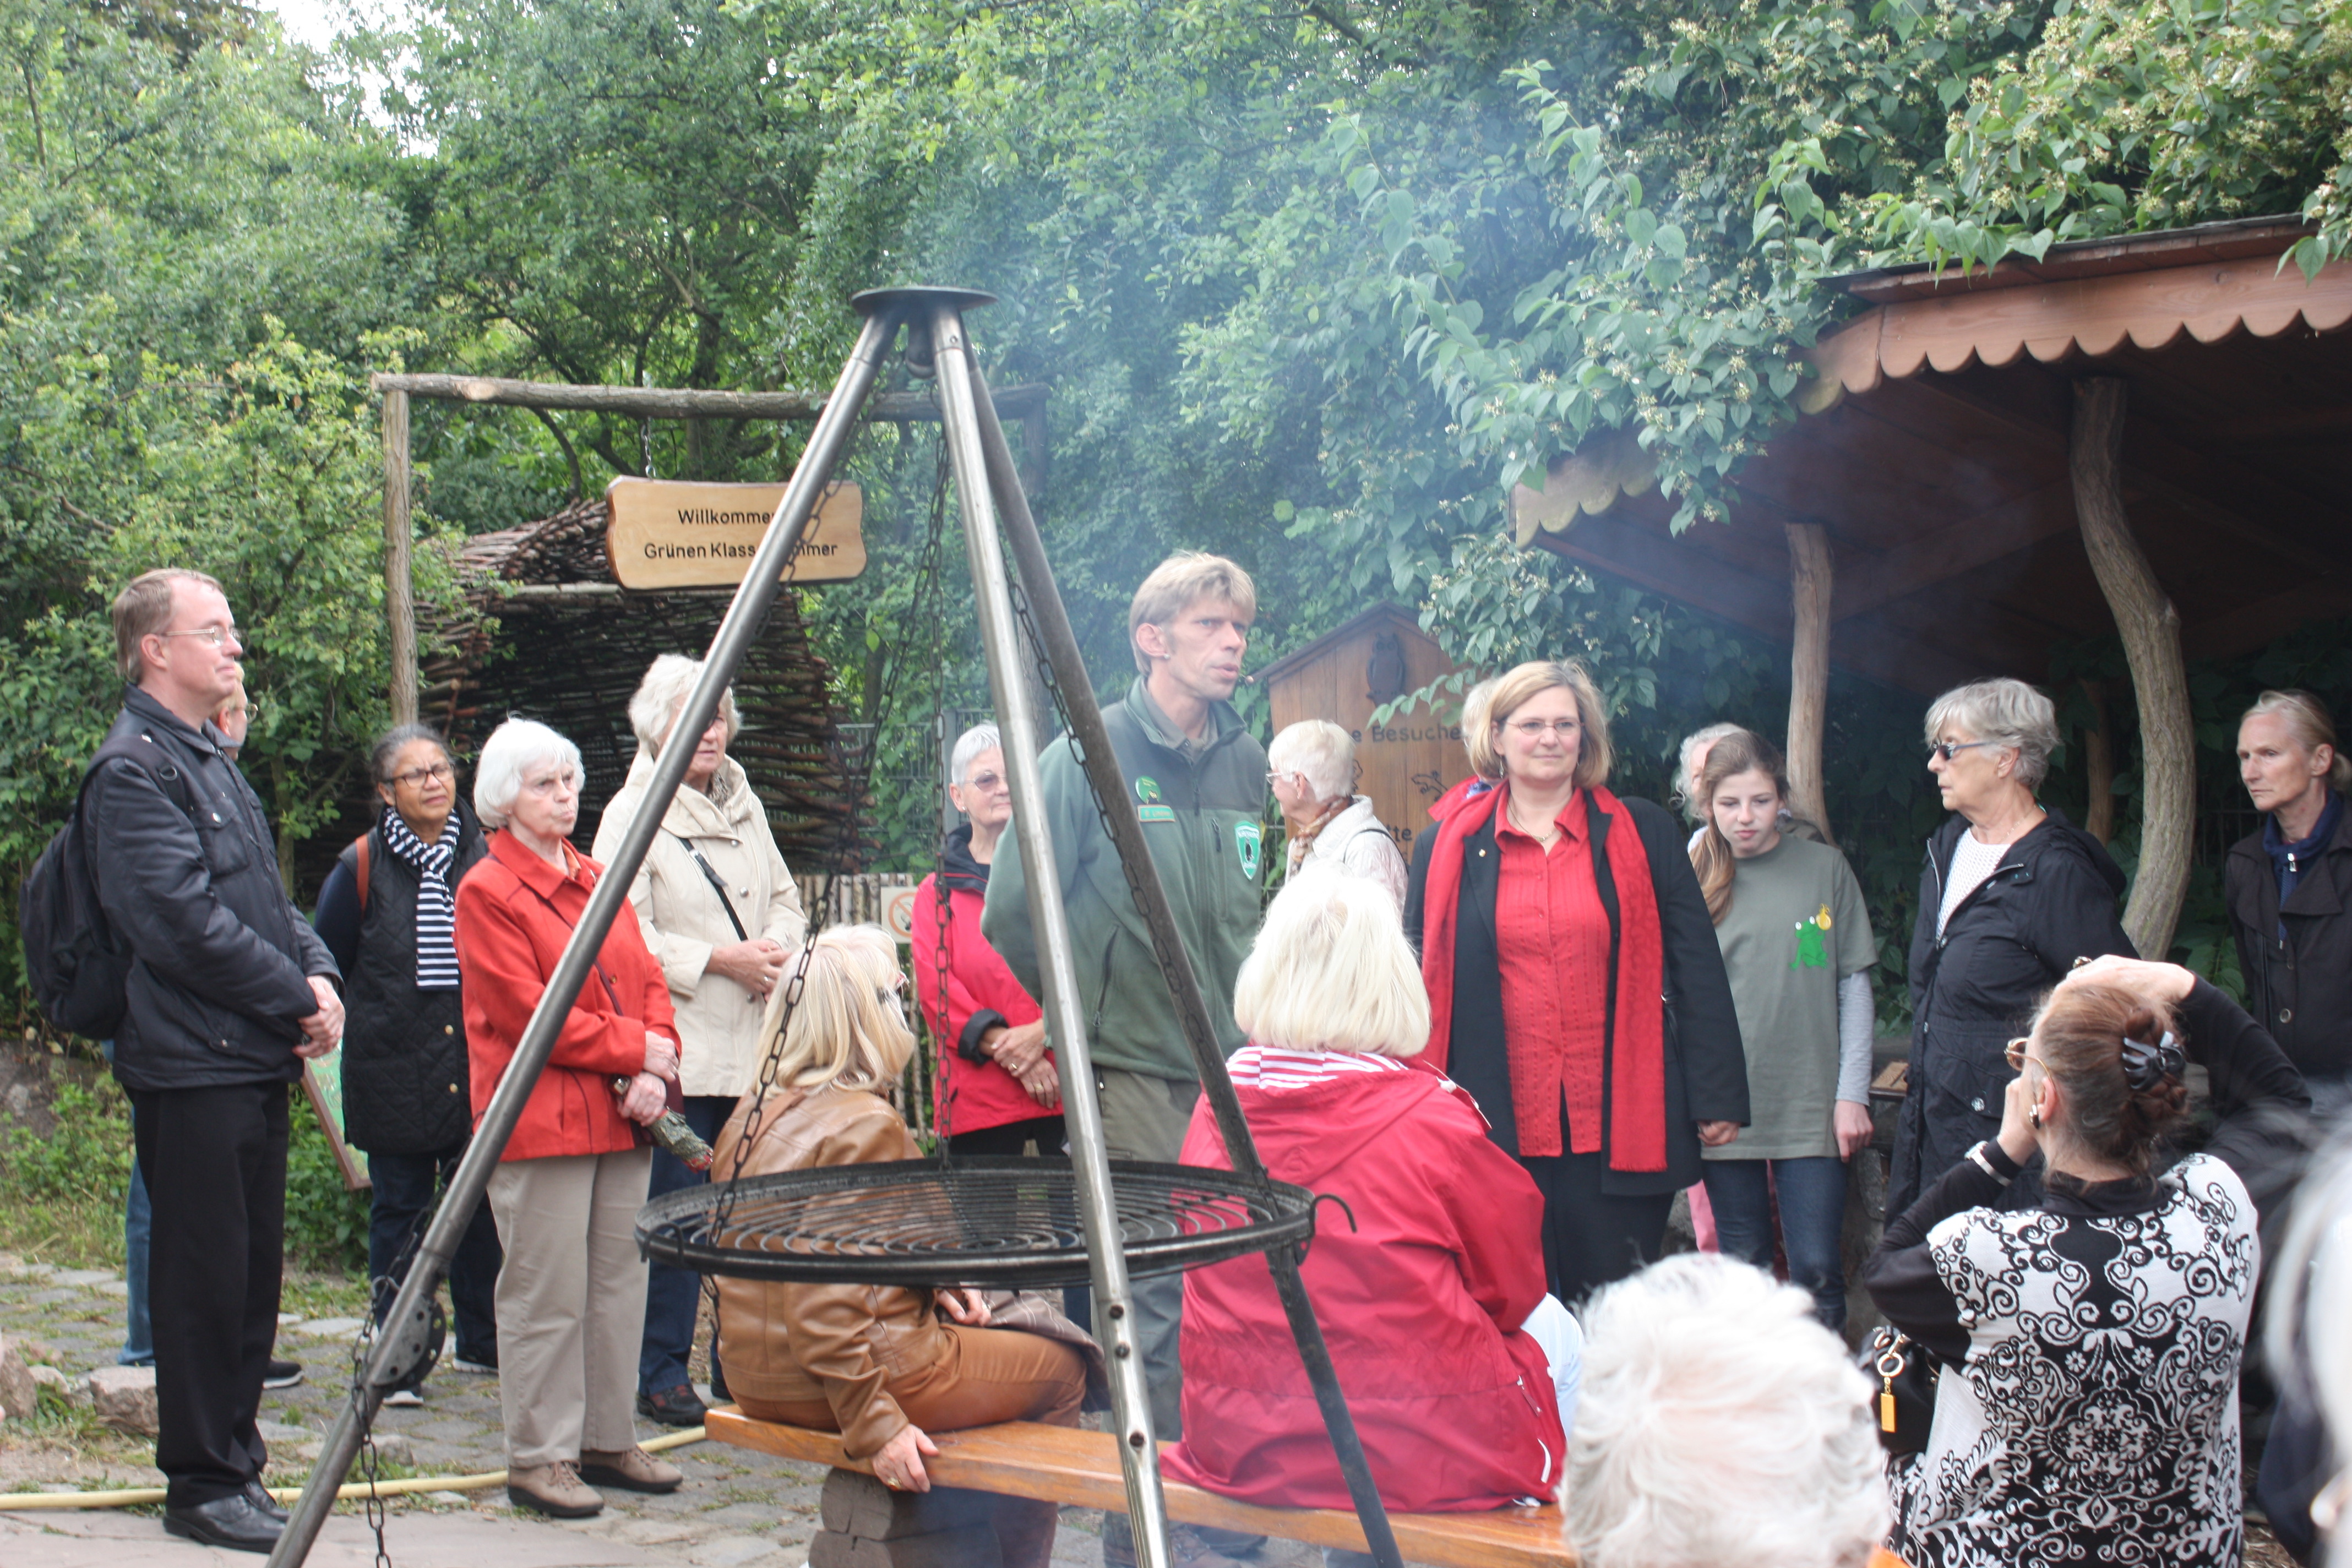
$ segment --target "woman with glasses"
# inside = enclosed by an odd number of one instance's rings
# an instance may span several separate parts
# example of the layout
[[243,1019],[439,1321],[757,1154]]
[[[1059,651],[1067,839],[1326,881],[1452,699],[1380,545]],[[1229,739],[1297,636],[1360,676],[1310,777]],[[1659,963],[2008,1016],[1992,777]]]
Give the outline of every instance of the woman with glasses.
[[[373,746],[369,763],[382,810],[375,826],[343,850],[324,885],[314,924],[345,975],[347,1019],[341,1066],[347,1142],[366,1152],[371,1181],[369,1270],[378,1323],[390,1308],[435,1203],[467,1147],[473,1124],[467,1036],[454,931],[456,890],[487,852],[483,830],[458,800],[455,766],[439,734],[426,726],[408,723],[387,731]],[[459,1371],[496,1372],[499,1363],[494,1292],[501,1258],[494,1221],[486,1204],[473,1214],[448,1268]],[[422,1404],[420,1379],[390,1392],[389,1405]]]
[[[635,908],[624,902],[560,1019],[551,1048],[507,1142],[488,1193],[505,1255],[497,1289],[509,1499],[516,1507],[562,1519],[593,1516],[604,1508],[596,1485],[653,1494],[676,1491],[683,1475],[637,1446],[633,1404],[648,1278],[634,1227],[648,1192],[650,1145],[644,1132],[668,1110],[680,1076],[681,1048],[663,969],[647,948]],[[568,842],[576,823],[582,765],[576,746],[541,723],[510,718],[489,735],[478,760],[472,803],[489,834],[487,854],[457,889],[456,931],[477,1115],[496,1092],[604,870]]]
[[2022,681],[2000,678],[1962,686],[1937,698],[1927,715],[1927,763],[1950,816],[1928,841],[1908,965],[1914,1018],[1907,1094],[1897,1128],[1887,1209],[1897,1214],[2000,1125],[2008,1071],[2001,1052],[2048,990],[2079,960],[2107,954],[2137,955],[2116,915],[2126,879],[2101,843],[2034,798],[2060,738],[2052,701]]
[[1056,1064],[1046,1042],[1042,1011],[982,934],[981,925],[991,867],[1013,816],[999,731],[984,722],[960,736],[950,753],[950,801],[968,820],[945,837],[940,869],[919,886],[911,915],[910,951],[919,1000],[940,1052],[935,1091],[936,1128],[956,1155],[1021,1155],[1033,1142],[1041,1156],[1059,1155],[1065,1140]]
[[1674,817],[1652,802],[1620,799],[1604,786],[1612,762],[1604,704],[1590,675],[1575,661],[1522,663],[1493,683],[1484,722],[1465,726],[1474,769],[1497,787],[1457,796],[1416,845],[1403,925],[1416,943],[1433,1012],[1428,1061],[1475,1096],[1495,1142],[1528,1168],[1545,1197],[1544,1242],[1550,1292],[1572,1306],[1593,1289],[1628,1275],[1658,1256],[1674,1193],[1702,1179],[1700,1147],[1727,1144],[1748,1119],[1748,1091],[1739,1027],[1714,927]]
[[[719,1280],[719,1343],[739,1406],[751,1417],[839,1433],[844,1449],[891,1489],[929,1490],[924,1457],[939,1452],[927,1433],[1022,1419],[1076,1427],[1087,1384],[1087,1363],[1073,1343],[1042,1333],[992,1327],[989,1302],[979,1291],[776,1283],[723,1277]],[[764,1022],[767,1091],[741,1104],[716,1142],[716,1170],[749,1175],[919,1158],[906,1123],[886,1097],[898,1082],[916,1045],[906,1016],[895,939],[875,925],[828,929],[795,961],[803,980],[789,1018],[782,1016],[781,989]],[[1048,1568],[1059,1511],[1054,1502],[1001,1499],[992,1519],[1003,1568]],[[1055,1321],[1053,1331],[1075,1342],[1083,1338],[1072,1325]]]
[[[1916,1568],[2093,1561],[2231,1568],[2243,1550],[2238,1384],[2261,1258],[2255,1206],[2237,1172],[2208,1149],[2165,1167],[2159,1155],[2187,1107],[2185,1041],[2201,1041],[2207,1058],[2276,1056],[2258,1025],[2217,988],[2177,966],[2107,957],[2070,973],[2041,1005],[2025,1037],[2004,1042],[2008,1079],[1993,1133],[1969,1148],[1887,1227],[1865,1279],[1885,1319],[1943,1363],[1927,1450],[1895,1471],[1898,1521],[1891,1547]],[[2044,1174],[2040,1195],[2021,1206],[2013,1194],[2036,1154]]]

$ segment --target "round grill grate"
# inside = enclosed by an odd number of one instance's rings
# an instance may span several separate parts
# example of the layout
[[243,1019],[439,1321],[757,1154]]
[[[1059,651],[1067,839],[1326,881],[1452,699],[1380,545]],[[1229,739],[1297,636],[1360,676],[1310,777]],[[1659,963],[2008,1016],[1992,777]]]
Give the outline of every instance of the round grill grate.
[[[636,1235],[646,1257],[697,1272],[772,1281],[982,1288],[1044,1288],[1086,1284],[1089,1278],[1073,1169],[1066,1162],[995,1156],[940,1163],[909,1161],[791,1171],[684,1189],[651,1200],[639,1215]],[[1115,1205],[1130,1276],[1168,1274],[1311,1238],[1315,1195],[1304,1188],[1201,1167],[1116,1160],[1109,1162]]]

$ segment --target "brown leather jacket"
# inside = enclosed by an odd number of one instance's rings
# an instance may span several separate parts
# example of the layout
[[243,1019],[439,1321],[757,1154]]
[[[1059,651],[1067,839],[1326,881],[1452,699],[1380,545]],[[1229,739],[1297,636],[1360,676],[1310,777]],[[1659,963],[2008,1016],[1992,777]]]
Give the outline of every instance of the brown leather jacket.
[[[851,1457],[870,1457],[908,1423],[887,1387],[894,1380],[942,1360],[951,1349],[929,1294],[895,1287],[780,1284],[722,1277],[719,1280],[719,1349],[730,1391],[767,1403],[828,1403]],[[830,1088],[772,1091],[758,1136],[742,1167],[743,1175],[921,1157],[899,1114],[874,1093]],[[751,1103],[748,1097],[716,1141],[714,1169],[730,1172]]]

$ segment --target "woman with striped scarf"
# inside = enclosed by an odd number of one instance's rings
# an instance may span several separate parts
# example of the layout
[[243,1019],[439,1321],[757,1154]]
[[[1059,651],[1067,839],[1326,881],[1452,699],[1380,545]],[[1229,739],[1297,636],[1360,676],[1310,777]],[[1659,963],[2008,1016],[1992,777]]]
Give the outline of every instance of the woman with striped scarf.
[[[392,729],[372,748],[371,771],[383,808],[376,826],[343,851],[323,890],[314,924],[346,975],[347,1025],[341,1061],[347,1141],[367,1152],[372,1185],[369,1263],[379,1321],[396,1293],[440,1188],[466,1151],[473,1124],[469,1068],[454,938],[456,887],[485,853],[485,835],[459,803],[454,763],[437,732],[413,723]],[[499,1365],[494,1292],[501,1255],[493,1218],[485,1204],[473,1215],[449,1269],[459,1370],[490,1372]],[[421,1390],[413,1385],[393,1391],[387,1404],[420,1405]]]

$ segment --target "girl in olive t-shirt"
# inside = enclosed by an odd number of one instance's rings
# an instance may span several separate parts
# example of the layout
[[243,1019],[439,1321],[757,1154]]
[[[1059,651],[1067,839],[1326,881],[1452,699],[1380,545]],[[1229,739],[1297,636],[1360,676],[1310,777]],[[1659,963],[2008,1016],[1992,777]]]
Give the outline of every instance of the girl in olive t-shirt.
[[1843,1328],[1845,1296],[1840,1246],[1846,1186],[1845,1159],[1872,1136],[1867,1104],[1874,1014],[1866,973],[1877,953],[1858,884],[1843,856],[1832,847],[1782,834],[1778,822],[1789,793],[1780,757],[1769,742],[1744,731],[1714,742],[1700,778],[1707,825],[1691,852],[1717,931],[1744,1042],[1751,1106],[1751,1120],[1733,1142],[1704,1151],[1707,1195],[1723,1252],[1768,1269],[1773,1265],[1775,1198],[1790,1279],[1814,1296],[1817,1317],[1832,1331]]

